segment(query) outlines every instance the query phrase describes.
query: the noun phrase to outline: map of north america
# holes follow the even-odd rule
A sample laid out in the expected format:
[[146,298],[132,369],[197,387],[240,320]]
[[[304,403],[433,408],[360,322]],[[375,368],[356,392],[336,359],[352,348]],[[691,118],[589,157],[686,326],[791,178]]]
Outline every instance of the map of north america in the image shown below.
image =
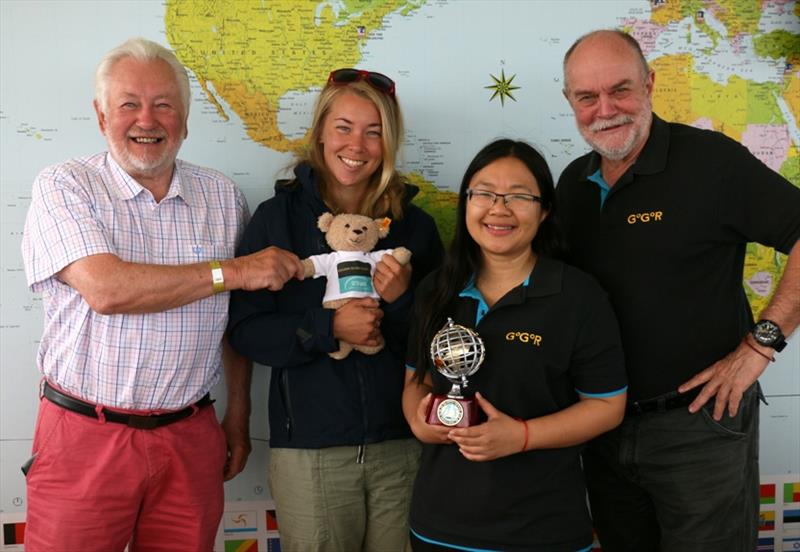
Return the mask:
[[[440,27],[452,25],[446,14],[469,15],[469,7],[455,6],[457,0],[361,0],[317,2],[286,0],[238,2],[167,0],[165,14],[166,37],[181,61],[194,73],[207,98],[224,119],[231,109],[244,123],[249,138],[269,149],[289,153],[305,146],[306,126],[299,124],[290,133],[280,121],[289,112],[309,120],[313,95],[324,85],[331,67],[361,67],[369,44],[380,42],[391,29],[395,37],[417,17],[441,18]],[[800,185],[800,131],[800,6],[795,2],[779,0],[692,0],[652,2],[634,2],[617,17],[616,26],[638,39],[655,74],[654,111],[666,119],[720,131],[744,144],[755,156],[796,185]],[[416,201],[435,215],[446,240],[453,234],[456,181],[440,181],[430,162],[422,171],[411,165],[405,168],[410,181],[422,189]],[[744,284],[756,313],[766,305],[780,276],[785,256],[753,243],[748,248]],[[416,158],[436,157],[437,146],[420,129],[408,129],[418,138],[408,145]],[[536,2],[518,2],[501,14],[508,29],[514,29],[514,20],[535,16]],[[426,46],[409,39],[409,56],[417,56],[408,71],[424,74]],[[515,92],[502,103],[529,101],[535,110],[535,98]],[[485,95],[485,87],[459,91],[464,96]],[[430,2],[438,9],[421,13]],[[494,108],[489,97],[485,96],[486,109]],[[552,144],[559,143],[559,137],[549,137]],[[560,74],[542,76],[558,80]]]

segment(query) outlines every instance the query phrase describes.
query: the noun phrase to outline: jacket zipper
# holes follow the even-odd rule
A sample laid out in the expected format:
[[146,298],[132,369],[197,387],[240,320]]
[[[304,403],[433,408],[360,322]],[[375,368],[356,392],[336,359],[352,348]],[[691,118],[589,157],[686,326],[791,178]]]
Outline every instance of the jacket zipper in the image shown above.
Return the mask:
[[280,389],[286,413],[285,428],[287,435],[287,441],[291,441],[292,431],[292,410],[290,398],[288,375],[288,370],[283,369],[281,373],[280,382]]
[[364,429],[365,444],[359,445],[357,455],[356,464],[363,464],[365,460],[365,452],[366,436],[368,433],[368,426],[367,403],[366,387],[363,376],[363,364],[357,360],[355,362],[356,366],[359,386],[359,391],[362,408],[362,418]]

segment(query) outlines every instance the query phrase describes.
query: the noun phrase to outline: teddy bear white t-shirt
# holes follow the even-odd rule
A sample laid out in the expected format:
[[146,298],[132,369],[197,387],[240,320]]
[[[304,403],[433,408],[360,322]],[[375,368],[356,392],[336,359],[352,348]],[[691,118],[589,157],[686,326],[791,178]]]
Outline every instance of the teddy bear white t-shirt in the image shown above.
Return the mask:
[[327,280],[326,290],[323,298],[324,302],[341,299],[369,297],[379,299],[379,295],[375,292],[372,280],[372,275],[377,264],[385,254],[392,254],[391,248],[377,251],[366,252],[354,251],[337,251],[326,254],[315,255],[308,258],[313,262],[315,271],[314,278],[325,276]]

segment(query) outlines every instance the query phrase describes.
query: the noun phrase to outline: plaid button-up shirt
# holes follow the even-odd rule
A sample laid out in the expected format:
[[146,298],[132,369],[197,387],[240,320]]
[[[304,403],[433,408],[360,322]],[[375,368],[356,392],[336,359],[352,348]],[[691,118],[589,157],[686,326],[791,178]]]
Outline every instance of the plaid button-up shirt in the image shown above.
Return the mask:
[[42,170],[34,184],[31,204],[26,221],[22,247],[28,286],[43,297],[44,330],[37,357],[38,368],[49,381],[85,401],[116,408],[149,410],[178,409],[199,400],[218,380],[221,372],[221,339],[227,323],[228,293],[222,293],[160,313],[103,315],[92,310],[80,294],[57,278],[57,273],[74,261],[90,255],[109,253],[132,263],[175,265],[231,258],[249,216],[245,198],[236,185],[221,173],[177,160],[168,195],[158,204],[150,193],[121,169],[108,153],[73,160]]

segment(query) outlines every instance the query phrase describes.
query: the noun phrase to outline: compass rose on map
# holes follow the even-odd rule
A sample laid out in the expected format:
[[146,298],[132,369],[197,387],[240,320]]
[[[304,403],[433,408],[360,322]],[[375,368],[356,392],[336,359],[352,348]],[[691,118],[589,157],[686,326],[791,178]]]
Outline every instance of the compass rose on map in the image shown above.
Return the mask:
[[490,74],[491,78],[494,80],[494,84],[483,88],[488,89],[495,90],[489,101],[495,100],[493,99],[499,96],[502,106],[504,106],[505,98],[507,97],[515,101],[512,91],[519,89],[521,87],[511,85],[516,75],[515,74],[507,79],[504,73],[504,69],[501,69],[501,74],[500,78]]

